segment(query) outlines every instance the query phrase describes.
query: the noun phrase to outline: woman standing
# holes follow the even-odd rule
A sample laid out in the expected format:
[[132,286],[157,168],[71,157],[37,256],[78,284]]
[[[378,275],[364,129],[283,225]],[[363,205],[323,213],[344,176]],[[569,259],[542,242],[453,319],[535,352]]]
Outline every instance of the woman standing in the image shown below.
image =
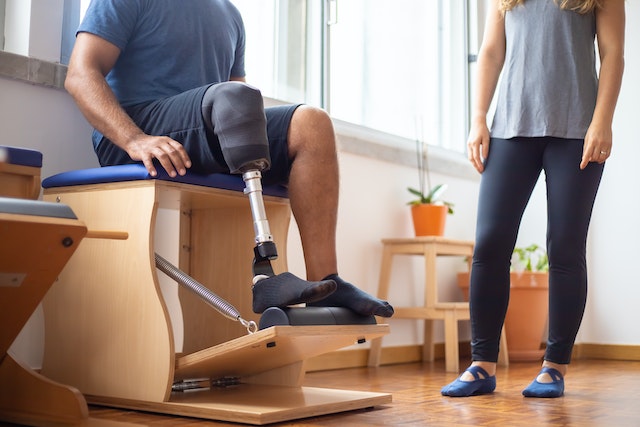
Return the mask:
[[[594,201],[606,161],[612,150],[612,121],[621,83],[624,65],[624,0],[491,0],[484,38],[478,59],[478,87],[468,145],[468,158],[481,175],[475,249],[471,273],[470,302],[472,334],[472,364],[460,377],[442,389],[442,395],[460,397],[494,392],[496,385],[495,375],[500,336],[509,299],[509,275],[510,261],[523,212],[541,172],[545,173],[547,197],[547,248],[550,264],[549,326],[547,347],[540,373],[522,392],[527,397],[558,397],[564,394],[564,379],[585,307],[587,290],[586,239]],[[487,125],[487,113],[501,74],[500,87],[491,133]],[[597,74],[595,39],[601,66]]]

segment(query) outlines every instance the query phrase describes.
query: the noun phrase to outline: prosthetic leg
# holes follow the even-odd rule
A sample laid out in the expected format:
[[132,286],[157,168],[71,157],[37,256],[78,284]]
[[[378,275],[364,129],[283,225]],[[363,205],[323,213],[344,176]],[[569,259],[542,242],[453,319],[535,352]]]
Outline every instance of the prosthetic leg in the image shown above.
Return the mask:
[[[337,285],[332,281],[308,282],[287,272],[276,275],[270,262],[278,257],[277,249],[270,230],[262,193],[262,172],[270,167],[270,157],[262,96],[258,90],[239,82],[228,82],[211,86],[205,94],[203,101],[203,115],[208,127],[218,138],[223,155],[231,173],[241,175],[245,186],[244,193],[249,197],[255,236],[253,267],[253,311],[258,314],[268,311],[260,322],[260,329],[276,325],[349,324],[375,324],[374,316],[359,316],[347,309],[339,307],[309,307],[305,310],[287,309],[289,305],[319,301],[334,291]],[[180,284],[188,288],[226,317],[239,321],[252,333],[253,326],[243,319],[235,308],[156,254],[156,266]]]
[[[208,125],[218,138],[223,155],[231,173],[241,174],[246,187],[244,192],[249,198],[254,226],[255,238],[253,269],[253,311],[260,314],[271,307],[282,309],[290,305],[315,302],[323,299],[336,289],[335,282],[328,280],[317,282],[307,282],[287,272],[275,275],[270,262],[278,257],[277,250],[270,231],[262,195],[261,172],[270,168],[270,158],[262,96],[258,90],[240,82],[228,82],[212,86],[207,90],[203,104],[203,114]],[[311,320],[335,324],[340,319],[358,324],[365,323],[375,323],[374,316],[368,316],[364,319],[343,308],[307,307],[306,312],[298,312],[293,316],[289,317],[290,310],[279,310],[276,315],[273,308],[266,321],[260,323],[264,327],[279,324],[305,324],[305,317],[308,313]]]

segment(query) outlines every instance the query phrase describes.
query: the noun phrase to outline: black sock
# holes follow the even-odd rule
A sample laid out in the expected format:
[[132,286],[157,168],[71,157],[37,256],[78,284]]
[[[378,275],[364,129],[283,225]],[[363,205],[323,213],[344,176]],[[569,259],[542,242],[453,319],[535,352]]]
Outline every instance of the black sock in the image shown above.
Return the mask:
[[312,306],[337,307],[346,307],[359,314],[364,316],[373,315],[383,317],[390,317],[394,314],[394,309],[388,302],[372,296],[353,285],[345,281],[336,274],[331,274],[323,280],[332,280],[336,282],[337,288],[335,292],[320,301],[308,304]]
[[327,279],[317,282],[312,282],[306,281],[290,273],[286,272],[281,274],[263,279],[257,282],[253,287],[253,311],[256,313],[261,313],[269,307],[278,307],[283,308],[290,305],[315,302],[325,298],[336,290],[336,284],[333,280]]

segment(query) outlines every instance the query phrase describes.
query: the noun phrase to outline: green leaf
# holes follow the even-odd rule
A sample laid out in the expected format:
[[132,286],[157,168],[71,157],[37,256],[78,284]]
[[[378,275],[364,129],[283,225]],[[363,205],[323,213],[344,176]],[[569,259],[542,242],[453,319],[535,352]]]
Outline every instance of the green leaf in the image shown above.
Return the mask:
[[446,184],[439,184],[434,187],[430,192],[427,197],[428,200],[435,201],[440,200],[441,195],[445,192],[448,187]]

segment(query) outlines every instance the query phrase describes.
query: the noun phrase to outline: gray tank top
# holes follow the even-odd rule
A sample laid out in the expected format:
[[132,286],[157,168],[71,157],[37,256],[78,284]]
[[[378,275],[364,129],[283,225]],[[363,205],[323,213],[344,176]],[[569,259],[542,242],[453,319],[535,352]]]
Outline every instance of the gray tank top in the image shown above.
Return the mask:
[[496,109],[491,130],[492,136],[499,138],[552,136],[562,138],[583,139],[591,120],[595,106],[598,85],[595,58],[595,13],[583,15],[559,9],[554,0],[527,0],[522,4],[505,13],[506,55],[501,77]]

